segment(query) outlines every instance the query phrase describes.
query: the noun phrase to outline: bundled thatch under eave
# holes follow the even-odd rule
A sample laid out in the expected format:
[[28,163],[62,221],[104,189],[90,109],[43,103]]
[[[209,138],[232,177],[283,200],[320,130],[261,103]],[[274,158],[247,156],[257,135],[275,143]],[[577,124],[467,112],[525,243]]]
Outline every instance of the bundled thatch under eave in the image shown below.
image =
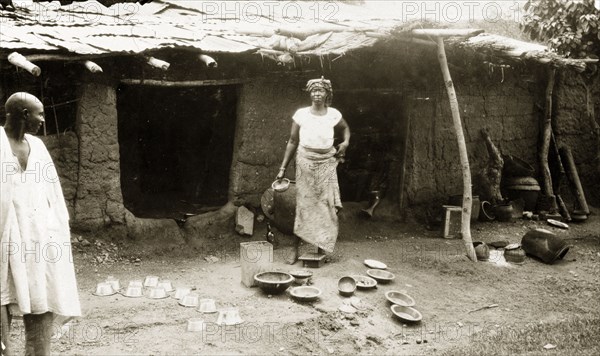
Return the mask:
[[599,61],[596,59],[574,59],[566,58],[552,51],[547,47],[539,44],[522,41],[498,35],[482,33],[464,40],[457,40],[453,41],[453,45],[461,48],[470,50],[481,53],[488,53],[501,58],[514,61],[531,61],[543,64],[549,64],[556,67],[568,67],[580,72],[586,70],[586,63],[593,63]]

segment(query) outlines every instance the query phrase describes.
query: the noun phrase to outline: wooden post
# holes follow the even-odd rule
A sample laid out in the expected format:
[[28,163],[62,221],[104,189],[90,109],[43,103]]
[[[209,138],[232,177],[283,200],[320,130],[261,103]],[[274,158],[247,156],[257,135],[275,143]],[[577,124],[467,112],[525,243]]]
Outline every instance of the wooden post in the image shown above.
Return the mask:
[[458,101],[449,70],[442,36],[437,37],[438,53],[438,57],[449,99],[452,115],[453,122],[457,138],[459,151],[459,155],[463,179],[463,198],[462,207],[461,234],[468,258],[475,263],[477,259],[472,241],[470,227],[470,223],[472,204],[472,197],[471,176],[466,145],[460,117]]
[[538,156],[542,179],[542,185],[543,193],[551,203],[550,213],[557,213],[558,208],[556,203],[548,160],[552,130],[552,98],[555,79],[556,70],[553,68],[548,70],[548,80],[545,95],[545,100],[544,117],[542,122],[541,135],[541,144]]

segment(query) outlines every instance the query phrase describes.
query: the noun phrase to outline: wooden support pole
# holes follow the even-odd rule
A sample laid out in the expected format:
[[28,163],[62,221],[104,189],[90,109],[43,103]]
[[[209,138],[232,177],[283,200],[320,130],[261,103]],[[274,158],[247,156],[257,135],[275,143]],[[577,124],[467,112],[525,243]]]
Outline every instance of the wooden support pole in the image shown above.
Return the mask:
[[443,37],[437,37],[438,53],[438,57],[445,85],[448,95],[451,109],[453,122],[458,142],[459,155],[463,180],[463,196],[461,226],[461,234],[468,258],[474,263],[477,259],[471,237],[470,224],[472,205],[472,195],[471,176],[466,145],[464,134],[462,127],[458,102],[455,90],[449,70],[444,46]]
[[550,205],[550,213],[555,215],[558,211],[558,208],[555,197],[553,188],[551,175],[548,160],[552,131],[552,100],[556,69],[550,68],[548,71],[548,80],[545,93],[545,100],[544,115],[541,130],[541,143],[538,158],[542,179],[542,184],[543,194],[549,199]]

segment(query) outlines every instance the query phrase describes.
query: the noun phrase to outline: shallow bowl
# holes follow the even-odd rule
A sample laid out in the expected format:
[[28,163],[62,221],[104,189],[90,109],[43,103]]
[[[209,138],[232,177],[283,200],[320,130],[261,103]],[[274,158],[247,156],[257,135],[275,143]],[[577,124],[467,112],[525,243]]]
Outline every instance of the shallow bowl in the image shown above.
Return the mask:
[[418,322],[422,320],[422,315],[419,311],[411,307],[394,304],[390,307],[393,314],[398,318],[405,322]]
[[271,186],[274,191],[278,192],[282,192],[286,191],[289,187],[290,183],[290,180],[286,178],[282,178],[284,179],[274,181]]
[[319,288],[311,286],[301,286],[299,287],[295,287],[291,289],[290,293],[293,298],[299,301],[306,302],[315,301],[321,295],[321,291]]
[[353,277],[347,276],[343,276],[345,277],[340,278],[338,282],[338,289],[339,293],[343,296],[350,296],[355,292],[356,288],[356,281]]
[[409,307],[413,306],[416,304],[414,299],[408,295],[404,293],[397,291],[389,291],[385,293],[385,295],[387,300],[394,304]]
[[381,283],[388,283],[392,281],[395,277],[396,276],[392,273],[388,271],[377,269],[370,269],[365,273],[377,281]]
[[294,280],[294,277],[288,273],[282,272],[263,272],[255,275],[254,279],[259,287],[265,292],[269,294],[279,294],[285,291],[291,284]]
[[295,283],[298,284],[305,284],[308,279],[308,278],[312,277],[313,273],[313,272],[306,270],[295,270],[297,271],[292,271],[288,273],[293,276],[295,279]]
[[350,276],[355,279],[357,288],[360,289],[364,289],[375,288],[377,285],[377,281],[374,279],[370,277],[359,275]]

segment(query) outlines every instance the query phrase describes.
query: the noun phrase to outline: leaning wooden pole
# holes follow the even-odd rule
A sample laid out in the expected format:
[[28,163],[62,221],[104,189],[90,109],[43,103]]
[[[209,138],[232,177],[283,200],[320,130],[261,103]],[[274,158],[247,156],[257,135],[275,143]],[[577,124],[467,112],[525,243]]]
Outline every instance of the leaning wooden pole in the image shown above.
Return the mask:
[[550,206],[548,207],[551,214],[557,213],[558,209],[552,183],[552,180],[548,160],[550,144],[552,133],[552,100],[556,70],[552,68],[548,70],[548,80],[545,93],[545,100],[544,115],[541,130],[541,142],[538,159],[541,173],[543,194],[547,197]]
[[466,145],[460,117],[458,101],[449,70],[442,36],[437,37],[438,53],[438,57],[449,99],[454,127],[457,138],[463,181],[463,198],[462,207],[461,234],[468,258],[473,261],[477,260],[471,237],[470,224],[472,205],[472,197],[471,176]]

